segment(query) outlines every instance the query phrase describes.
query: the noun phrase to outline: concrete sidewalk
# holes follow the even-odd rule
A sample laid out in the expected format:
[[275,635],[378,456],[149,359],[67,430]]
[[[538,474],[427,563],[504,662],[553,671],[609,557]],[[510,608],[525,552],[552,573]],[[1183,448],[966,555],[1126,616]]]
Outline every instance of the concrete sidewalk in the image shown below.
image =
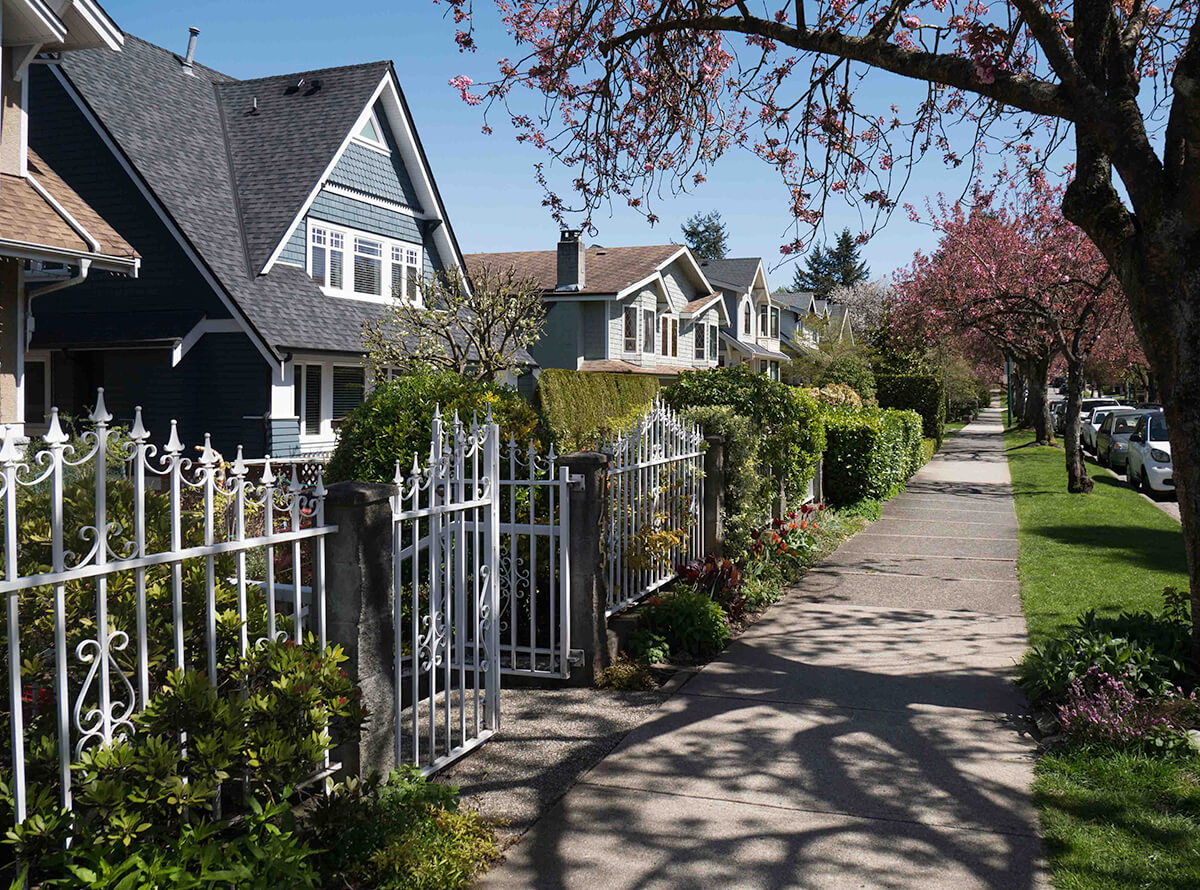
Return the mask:
[[532,827],[482,883],[485,888],[904,888],[1030,888],[1044,886],[1036,813],[1029,794],[1034,746],[1023,729],[1024,703],[1010,677],[1026,643],[1016,578],[1016,523],[997,410],[955,435],[872,526],[849,542],[638,728]]

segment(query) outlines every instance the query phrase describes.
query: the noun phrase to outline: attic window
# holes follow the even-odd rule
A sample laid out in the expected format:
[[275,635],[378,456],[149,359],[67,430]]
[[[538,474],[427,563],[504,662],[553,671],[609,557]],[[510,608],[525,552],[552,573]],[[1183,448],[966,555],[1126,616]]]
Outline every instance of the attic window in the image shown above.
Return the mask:
[[356,135],[357,140],[377,149],[388,151],[388,147],[382,136],[383,131],[375,114],[372,112]]

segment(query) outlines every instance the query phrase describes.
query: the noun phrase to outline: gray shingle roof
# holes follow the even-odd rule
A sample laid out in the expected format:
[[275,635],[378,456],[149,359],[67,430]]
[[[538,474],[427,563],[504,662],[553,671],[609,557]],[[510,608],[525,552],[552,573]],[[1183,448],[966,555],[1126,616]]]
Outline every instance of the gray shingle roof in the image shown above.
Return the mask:
[[772,294],[772,300],[793,310],[806,313],[812,308],[814,296],[811,292],[779,292]]
[[701,259],[700,264],[706,277],[713,283],[744,290],[748,290],[752,284],[761,260],[761,258],[747,258]]
[[217,84],[216,91],[224,120],[252,272],[261,271],[285,230],[297,214],[389,68],[387,61],[366,64]]
[[[269,254],[330,161],[389,66],[385,62],[240,82],[197,63],[194,77],[181,73],[178,55],[129,35],[122,53],[88,50],[69,53],[60,64],[63,72],[199,254],[202,262],[231,296],[255,331],[278,352],[292,348],[360,352],[362,320],[380,307],[326,297],[301,270],[277,264],[267,276],[257,275]],[[300,79],[323,81],[319,91],[288,97],[282,86]],[[259,95],[260,115],[248,123],[236,112],[249,106],[253,95]]]

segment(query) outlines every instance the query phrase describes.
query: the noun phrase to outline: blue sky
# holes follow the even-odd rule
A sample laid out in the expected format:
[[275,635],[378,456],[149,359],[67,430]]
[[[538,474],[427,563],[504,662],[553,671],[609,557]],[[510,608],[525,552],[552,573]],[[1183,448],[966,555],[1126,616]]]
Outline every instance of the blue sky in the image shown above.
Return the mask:
[[[481,110],[464,105],[446,82],[454,75],[466,74],[478,82],[492,77],[499,57],[515,55],[511,38],[488,16],[479,35],[480,51],[461,55],[453,44],[454,26],[431,0],[337,3],[294,0],[193,0],[187,4],[157,0],[106,0],[106,8],[125,31],[181,53],[186,47],[188,25],[201,28],[197,59],[232,76],[246,78],[382,59],[394,61],[459,239],[466,252],[551,248],[557,239],[557,227],[541,204],[542,192],[533,179],[533,164],[544,157],[533,148],[516,144],[506,123],[494,119],[495,134],[483,136]],[[596,215],[597,242],[611,246],[679,241],[679,224],[695,211],[720,210],[728,228],[732,256],[763,256],[773,287],[791,282],[791,265],[770,271],[780,260],[778,250],[789,222],[784,191],[774,171],[748,153],[727,155],[695,193],[662,200],[657,209],[662,221],[651,229],[640,215],[620,208]],[[863,249],[874,276],[884,275],[909,261],[914,250],[930,248],[935,241],[927,228],[908,222],[902,211]],[[918,166],[904,199],[918,205],[941,189],[962,189],[962,175],[948,171],[932,156]],[[918,95],[916,86],[888,75],[872,75],[859,95],[878,97],[879,112],[888,104]],[[833,199],[827,224],[832,237],[845,224],[858,231],[858,216]],[[477,9],[492,11],[491,0],[475,0]]]

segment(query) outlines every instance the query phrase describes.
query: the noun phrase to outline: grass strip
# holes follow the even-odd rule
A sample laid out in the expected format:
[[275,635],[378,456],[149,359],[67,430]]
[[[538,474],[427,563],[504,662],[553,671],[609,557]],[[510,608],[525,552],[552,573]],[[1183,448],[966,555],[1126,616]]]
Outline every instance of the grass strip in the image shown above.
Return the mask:
[[[1162,587],[1187,585],[1180,525],[1108,475],[1097,475],[1092,495],[1067,494],[1064,454],[1058,447],[1035,447],[1032,434],[1010,430],[1005,437],[1020,529],[1018,566],[1024,610],[1033,642],[1050,638],[1088,608],[1110,615],[1125,609],[1160,609]],[[1034,791],[1049,856],[1052,881],[1056,890],[1114,890],[1137,887],[1176,890],[1200,887],[1200,758],[1167,760],[1117,751],[1075,749],[1043,755],[1036,766]]]

